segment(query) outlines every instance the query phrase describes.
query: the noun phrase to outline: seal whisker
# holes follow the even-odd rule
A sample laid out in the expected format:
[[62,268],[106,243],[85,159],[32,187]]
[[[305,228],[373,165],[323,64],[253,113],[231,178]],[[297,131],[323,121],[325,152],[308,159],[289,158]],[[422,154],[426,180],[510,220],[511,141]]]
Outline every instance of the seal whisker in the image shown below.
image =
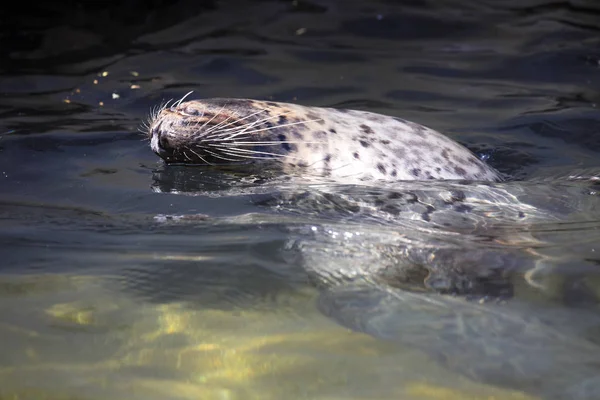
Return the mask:
[[220,147],[221,148],[217,148],[222,151],[226,151],[230,153],[245,154],[259,154],[279,157],[283,157],[287,156],[285,154],[269,152],[257,150],[250,149],[246,149],[227,147],[226,148]]
[[157,117],[156,111],[158,106],[157,105],[153,107],[152,108],[147,117],[147,121],[148,121],[150,126],[151,126],[155,119],[156,121]]
[[[270,117],[255,121],[241,127],[232,128],[226,131],[228,131],[239,129],[239,131],[231,134],[230,138],[236,137],[239,134],[244,133],[249,129],[263,122],[277,118],[279,118],[285,114],[287,113],[283,113],[274,116],[270,116]],[[226,132],[222,131],[217,134],[218,135],[222,136],[221,132]]]
[[226,148],[218,148],[220,149],[215,149],[222,153],[233,157],[250,158],[262,158],[258,156],[254,157],[248,154],[242,152],[238,152],[234,151],[237,149],[230,148],[224,149]]
[[183,150],[182,153],[189,161],[193,161],[193,159],[187,155],[188,154],[184,151],[186,150]]
[[225,157],[220,154],[213,152],[207,149],[204,149],[205,152],[209,154],[218,159],[220,159],[233,162],[239,161],[239,157],[238,159],[230,159]]
[[[266,109],[262,109],[264,110],[260,110],[247,116],[236,120],[220,128],[224,128],[231,125],[244,120],[258,114],[266,111]],[[219,133],[225,132],[241,128],[239,127],[233,127],[235,128],[222,129]],[[237,110],[236,113],[237,115]]]
[[[237,153],[241,156],[243,154],[259,154],[272,156],[278,158],[294,158],[302,160],[302,157],[297,157],[286,154],[277,153],[260,151],[259,150],[245,149],[230,147],[217,147],[222,151],[226,151],[230,153]],[[255,158],[261,158],[260,156]],[[213,146],[216,147],[218,146]]]
[[210,140],[206,140],[205,142],[206,144],[215,143],[223,144],[228,143],[230,144],[237,143],[243,140],[247,139],[251,139],[252,137],[248,135],[244,135],[235,139],[238,139],[235,141],[233,141],[228,138],[210,138]]
[[[197,128],[199,131],[206,126],[211,122],[219,115],[220,115],[222,111],[225,107],[227,105],[223,105],[219,111],[213,115],[213,117],[209,120],[205,121],[202,125]],[[205,135],[211,132],[215,127],[220,125],[221,124],[217,124],[216,126],[209,129],[202,133],[204,135]],[[198,122],[198,126],[200,123],[201,122]]]
[[154,107],[151,112],[150,117],[150,125],[152,125],[153,121],[157,119],[161,112],[165,110],[166,108],[166,104],[167,104],[172,100],[169,100],[165,103],[164,99],[159,105]]
[[174,103],[173,104],[171,107],[171,110],[174,107],[178,107],[184,99],[192,93],[193,93],[193,90],[185,94],[181,99]]
[[[213,138],[219,139],[220,138],[224,138],[226,139],[230,137],[226,135],[235,135],[242,134],[246,131],[245,130],[252,126],[256,125],[256,121],[241,126],[237,126],[233,128],[230,128],[226,130],[218,130],[213,136]],[[242,119],[238,119],[238,120],[232,122],[231,124],[233,124],[238,122]]]
[[150,128],[146,121],[142,121],[140,125],[138,125],[137,130],[141,133],[147,137],[144,139],[149,139],[150,135]]
[[167,109],[170,102],[174,100],[172,99],[170,99],[165,102],[161,103],[161,105],[157,111],[156,114],[155,118],[159,116],[157,115],[160,115],[160,113]]
[[[240,135],[244,134],[249,135],[258,132],[294,125],[317,121],[319,120],[310,120],[308,121],[301,121],[293,123],[280,125],[249,131],[247,131],[259,122],[259,121],[249,124],[246,126],[238,127],[239,131],[233,133],[228,136],[224,137],[223,140],[230,140],[236,138]],[[278,117],[282,115],[277,115],[260,121],[261,122],[265,121],[269,119],[280,118]],[[213,136],[219,137],[223,137],[223,135],[217,134]]]
[[[227,132],[238,129],[242,129],[244,130],[248,128],[263,122],[277,118],[289,113],[289,111],[273,116],[270,116],[261,120],[257,120],[250,123],[241,127],[237,127],[231,128],[224,130],[220,130],[219,134],[226,132]],[[258,114],[258,113],[266,111],[267,110],[262,110],[260,111],[252,114],[247,117],[240,119],[235,122],[238,122],[254,115]]]
[[206,141],[202,143],[206,145],[206,146],[213,147],[230,147],[234,148],[237,146],[233,145],[237,142],[228,141],[224,140],[219,140],[217,141]]
[[[321,121],[322,119],[320,118],[318,119],[310,120],[291,123],[264,128],[251,131],[245,133],[252,134],[269,130],[276,129],[291,126],[302,124],[308,124],[306,123]],[[227,139],[230,139],[236,136],[232,134],[232,136]]]
[[[228,146],[238,146],[261,145],[271,145],[292,144],[323,144],[327,142],[319,141],[268,141],[270,142],[264,141],[265,142],[257,141],[234,141],[236,142],[223,143],[223,145]],[[210,145],[212,143],[206,143]]]
[[209,162],[192,149],[190,148],[186,148],[194,154],[203,162],[211,166],[215,164],[213,164]]
[[[214,142],[221,142],[230,141],[229,137],[228,136],[212,135],[209,137],[205,138],[205,141]],[[251,136],[247,134],[243,135],[242,134],[241,138],[251,138]]]
[[[239,154],[223,151],[224,153],[225,154],[245,159],[264,159],[265,157],[257,155],[249,154]],[[285,156],[283,155],[272,153],[263,153],[263,155],[269,155],[274,157],[272,158],[281,158]]]

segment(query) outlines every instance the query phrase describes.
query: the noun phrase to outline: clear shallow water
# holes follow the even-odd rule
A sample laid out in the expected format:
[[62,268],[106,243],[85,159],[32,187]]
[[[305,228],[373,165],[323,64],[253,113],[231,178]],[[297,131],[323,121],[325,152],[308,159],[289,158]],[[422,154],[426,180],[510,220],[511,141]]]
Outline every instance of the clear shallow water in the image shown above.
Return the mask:
[[[594,1],[564,3],[512,2],[412,2],[400,8],[392,2],[324,2],[186,4],[143,11],[123,5],[75,12],[39,10],[3,23],[0,87],[0,334],[0,397],[5,398],[157,398],[258,399],[301,398],[336,399],[372,398],[447,399],[597,398],[599,363],[599,220],[597,184],[556,182],[555,176],[600,169],[600,148],[598,7]],[[295,199],[296,188],[198,168],[166,167],[156,159],[136,129],[153,105],[193,90],[198,97],[246,97],[363,109],[400,116],[436,128],[465,143],[500,170],[524,181],[498,187],[530,205],[525,222],[518,219],[519,206],[486,209],[452,230],[431,224],[416,225],[382,216],[369,220],[330,205],[338,197]],[[407,243],[436,249],[445,262],[493,260],[460,255],[493,250],[502,262],[514,263],[510,299],[500,304],[439,297],[413,297],[395,288],[342,286],[326,291],[317,289],[319,273],[331,266],[375,267],[398,257]],[[545,267],[535,278],[548,289],[536,290],[525,279],[526,270],[542,258]],[[363,187],[336,191],[328,185],[310,190],[344,195],[343,200],[363,198]],[[405,191],[426,196],[444,188],[403,187]],[[339,239],[359,231],[358,239]],[[55,14],[53,21],[38,17]]]

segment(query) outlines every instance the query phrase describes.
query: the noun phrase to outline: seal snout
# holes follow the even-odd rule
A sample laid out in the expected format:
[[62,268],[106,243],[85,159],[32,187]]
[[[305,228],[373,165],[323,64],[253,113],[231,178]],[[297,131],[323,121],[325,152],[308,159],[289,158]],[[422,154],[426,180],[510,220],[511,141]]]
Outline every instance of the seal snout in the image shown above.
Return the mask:
[[152,129],[151,143],[151,149],[160,157],[166,160],[173,155],[173,146],[170,142],[167,135],[164,134],[161,129],[161,125],[160,124]]

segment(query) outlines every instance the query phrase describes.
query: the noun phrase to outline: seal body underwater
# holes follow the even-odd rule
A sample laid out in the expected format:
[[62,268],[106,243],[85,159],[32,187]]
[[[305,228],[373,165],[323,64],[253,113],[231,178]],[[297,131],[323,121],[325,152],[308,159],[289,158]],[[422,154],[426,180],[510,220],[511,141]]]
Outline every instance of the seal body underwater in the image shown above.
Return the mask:
[[208,99],[195,101],[177,102],[170,107],[161,107],[151,115],[148,128],[152,150],[169,163],[205,164],[233,163],[272,160],[287,172],[326,177],[339,182],[368,181],[429,180],[460,180],[497,181],[501,179],[500,174],[479,159],[466,148],[440,133],[421,125],[398,118],[364,111],[309,107],[291,104],[242,99]]

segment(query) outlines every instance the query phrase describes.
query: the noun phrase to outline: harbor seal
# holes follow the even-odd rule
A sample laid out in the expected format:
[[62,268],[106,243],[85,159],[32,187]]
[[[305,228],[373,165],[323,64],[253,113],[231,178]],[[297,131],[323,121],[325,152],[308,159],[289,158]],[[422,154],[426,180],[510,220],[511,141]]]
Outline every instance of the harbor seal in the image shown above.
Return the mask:
[[152,150],[168,163],[200,164],[209,165],[214,164],[270,161],[282,167],[285,172],[306,175],[311,174],[346,182],[356,181],[446,180],[501,181],[501,175],[463,146],[438,132],[422,125],[399,118],[365,111],[310,107],[293,104],[245,99],[228,99],[220,98],[184,101],[185,97],[169,106],[165,104],[152,112],[146,127]]
[[[549,399],[595,400],[600,387],[598,368],[599,348],[588,335],[600,326],[599,316],[572,302],[597,305],[596,289],[585,284],[598,268],[563,257],[564,247],[554,249],[545,242],[548,224],[572,223],[571,213],[586,210],[586,224],[598,215],[597,193],[574,181],[499,182],[503,177],[465,148],[432,129],[401,119],[362,111],[340,110],[243,99],[213,99],[183,102],[185,98],[173,104],[154,109],[145,130],[153,150],[168,163],[217,165],[232,163],[256,163],[261,170],[275,166],[302,178],[313,175],[333,179],[333,184],[289,184],[286,176],[240,183],[222,178],[218,170],[160,167],[154,172],[154,191],[222,198],[244,195],[252,204],[278,211],[211,218],[210,225],[220,224],[249,232],[260,225],[260,234],[274,228],[274,237],[286,240],[280,254],[284,265],[301,266],[298,281],[306,281],[320,290],[317,305],[323,314],[347,328],[414,349],[419,349],[444,365],[476,381],[518,389]],[[165,223],[198,223],[197,215],[171,215]],[[555,305],[563,300],[573,305],[558,317]],[[161,264],[160,274],[148,274],[163,283],[165,266]],[[522,295],[534,289],[535,303]],[[298,270],[286,267],[286,279]],[[217,264],[219,269],[241,266]],[[194,275],[208,270],[194,267]],[[579,243],[585,249],[585,231]],[[192,284],[194,293],[205,291]],[[565,268],[568,277],[555,272]],[[553,301],[537,301],[545,295]]]

